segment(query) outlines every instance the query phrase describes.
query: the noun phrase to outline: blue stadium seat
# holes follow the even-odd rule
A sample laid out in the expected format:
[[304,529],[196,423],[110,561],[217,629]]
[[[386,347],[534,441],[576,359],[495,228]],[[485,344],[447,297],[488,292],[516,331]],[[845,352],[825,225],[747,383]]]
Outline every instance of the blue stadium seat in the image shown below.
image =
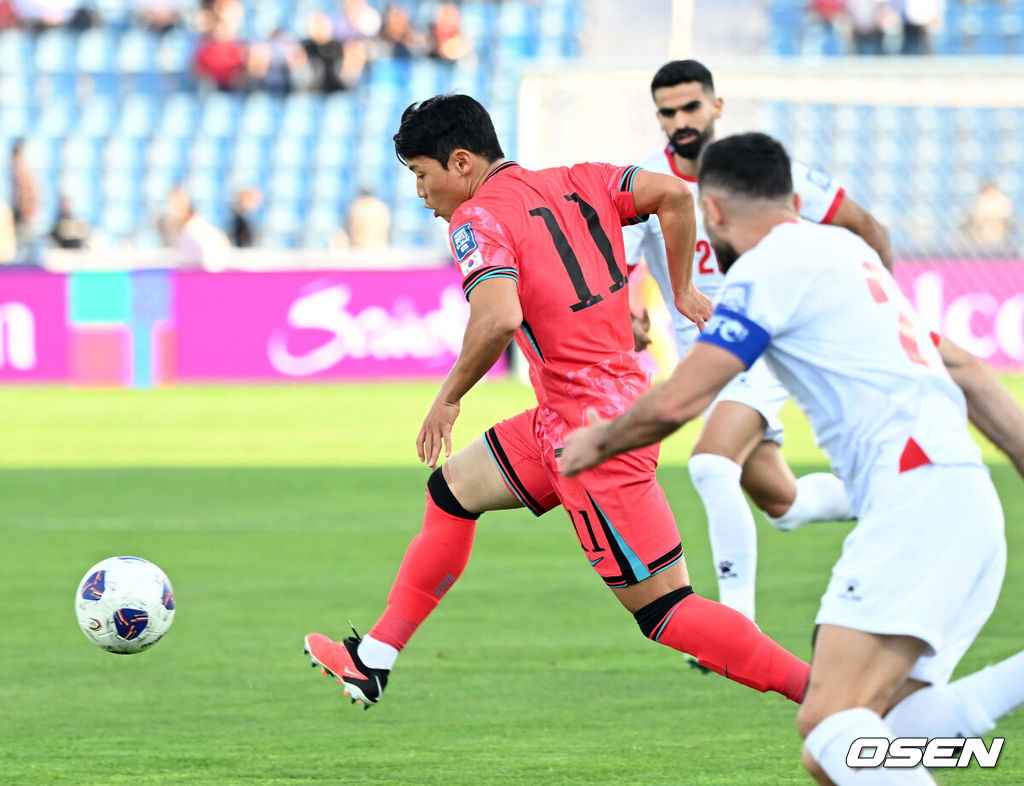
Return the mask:
[[199,119],[199,108],[194,94],[185,92],[177,92],[168,96],[164,103],[160,123],[160,132],[162,136],[171,136],[189,138],[195,134]]
[[106,172],[126,173],[136,181],[140,182],[148,161],[148,140],[136,137],[111,136],[104,144],[103,149],[104,163]]
[[215,92],[206,96],[202,101],[200,107],[200,120],[198,134],[203,137],[234,137],[237,132],[241,115],[241,99],[237,94],[221,92]]
[[278,139],[274,147],[271,159],[275,170],[305,170],[309,163],[311,151],[308,141],[303,139],[282,134]]
[[102,141],[96,137],[76,135],[65,138],[62,151],[63,167],[65,171],[98,173],[103,165],[103,156]]
[[135,138],[149,138],[155,130],[159,113],[159,106],[157,100],[152,96],[141,93],[133,93],[126,96],[120,111],[116,125],[117,131],[120,135]]
[[313,93],[292,93],[284,99],[283,113],[278,134],[291,138],[305,140],[317,135],[323,111],[323,99],[321,95]]
[[189,159],[190,166],[196,170],[213,173],[222,178],[227,171],[231,162],[233,144],[230,140],[219,137],[198,135],[192,143]]
[[156,63],[161,70],[168,73],[186,73],[190,68],[193,60],[197,39],[193,34],[181,29],[175,29],[165,34],[161,39],[156,54]]
[[241,117],[240,124],[247,136],[272,137],[276,135],[281,111],[281,100],[264,93],[253,93],[246,98]]
[[160,135],[153,139],[148,148],[147,157],[150,171],[156,171],[181,173],[187,167],[190,144],[188,138],[164,135]]
[[25,32],[14,28],[0,31],[0,74],[32,74],[35,69],[35,50],[36,38]]
[[325,99],[321,120],[320,131],[322,138],[336,138],[345,137],[358,131],[359,107],[356,98],[349,93],[343,92],[337,92],[332,94]]
[[75,51],[76,41],[74,36],[64,29],[56,28],[39,33],[36,40],[35,57],[35,63],[38,71],[49,74],[60,73],[73,73],[75,68]]
[[41,104],[33,132],[49,138],[62,138],[74,128],[77,117],[77,103],[67,96],[52,96]]
[[121,37],[116,58],[117,69],[122,73],[135,74],[147,72],[155,72],[157,68],[157,53],[160,40],[155,34],[143,29],[134,28],[129,30]]
[[249,170],[263,170],[269,167],[271,143],[267,137],[252,137],[243,135],[239,137],[232,150],[232,164],[233,168]]
[[82,32],[78,36],[76,58],[76,66],[79,71],[88,74],[110,74],[117,72],[116,54],[118,46],[118,38],[110,31],[101,27],[94,27]]

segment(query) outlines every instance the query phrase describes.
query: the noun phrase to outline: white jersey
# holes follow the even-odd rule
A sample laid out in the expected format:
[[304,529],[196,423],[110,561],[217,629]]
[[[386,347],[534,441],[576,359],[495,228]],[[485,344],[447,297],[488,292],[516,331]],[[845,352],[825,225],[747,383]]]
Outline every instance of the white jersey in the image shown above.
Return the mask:
[[961,391],[947,373],[931,338],[875,252],[860,237],[839,228],[787,221],[777,226],[754,248],[739,257],[726,275],[715,313],[698,340],[726,348],[750,366],[761,355],[811,421],[817,442],[831,459],[834,472],[844,481],[855,511],[862,511],[874,473],[899,473],[927,463],[981,465],[980,452],[966,430],[966,405]]
[[[682,358],[700,333],[695,325],[675,308],[662,231],[656,215],[652,215],[646,222],[623,228],[626,263],[632,267],[643,257],[662,294],[671,315],[678,355]],[[670,148],[640,163],[641,168],[654,172],[675,175],[685,180],[693,190],[695,201],[697,237],[693,269],[693,280],[696,287],[714,301],[720,290],[723,278],[718,261],[703,227],[703,218],[699,203],[696,179],[682,174],[677,170]],[[793,161],[792,172],[794,190],[802,199],[801,216],[816,223],[829,223],[842,201],[845,190],[824,174]]]

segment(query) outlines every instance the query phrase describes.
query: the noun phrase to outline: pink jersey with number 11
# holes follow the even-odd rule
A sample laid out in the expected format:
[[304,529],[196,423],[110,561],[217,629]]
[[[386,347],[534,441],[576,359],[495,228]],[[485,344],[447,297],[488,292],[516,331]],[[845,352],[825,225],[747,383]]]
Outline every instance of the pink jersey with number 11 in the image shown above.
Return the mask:
[[468,299],[476,286],[489,278],[504,277],[516,281],[524,320],[515,338],[530,366],[530,378],[542,411],[542,437],[554,447],[560,447],[565,432],[584,423],[587,407],[595,407],[605,416],[617,416],[648,387],[649,381],[632,352],[633,344],[621,226],[643,220],[636,213],[631,189],[636,168],[594,163],[532,171],[506,161],[492,172],[474,195],[454,212],[450,225],[451,248],[464,278],[463,287]]

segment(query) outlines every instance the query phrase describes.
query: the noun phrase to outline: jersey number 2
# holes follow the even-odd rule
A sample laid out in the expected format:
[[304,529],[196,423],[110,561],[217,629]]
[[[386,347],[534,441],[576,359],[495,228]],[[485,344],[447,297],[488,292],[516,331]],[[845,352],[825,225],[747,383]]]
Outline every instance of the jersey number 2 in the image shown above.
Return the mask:
[[[556,250],[573,286],[579,300],[569,307],[575,312],[596,304],[603,300],[603,296],[591,292],[582,270],[580,263],[565,234],[552,211],[547,207],[542,206],[529,211],[529,215],[541,217],[554,243]],[[565,200],[575,202],[587,226],[594,243],[606,262],[612,282],[608,293],[613,293],[625,286],[627,279],[616,262],[611,243],[600,222],[600,218],[595,208],[575,193],[564,195]]]

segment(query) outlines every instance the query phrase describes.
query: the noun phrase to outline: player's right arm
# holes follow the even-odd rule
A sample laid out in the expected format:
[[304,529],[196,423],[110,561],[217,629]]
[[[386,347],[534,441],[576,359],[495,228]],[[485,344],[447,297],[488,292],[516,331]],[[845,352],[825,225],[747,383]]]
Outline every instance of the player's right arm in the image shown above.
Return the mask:
[[950,375],[964,393],[970,421],[994,444],[1009,457],[1020,474],[1024,477],[1024,410],[997,378],[986,362],[943,337],[939,337],[936,345]]
[[446,458],[451,456],[451,430],[460,410],[461,398],[484,376],[503,354],[523,321],[516,281],[508,278],[496,277],[480,281],[469,294],[470,313],[459,356],[443,383],[424,421],[417,438],[417,450],[420,460],[435,468],[443,445]]
[[712,312],[711,300],[698,290],[693,282],[692,270],[694,253],[696,245],[696,228],[694,198],[692,191],[684,182],[674,176],[638,170],[634,177],[632,187],[634,203],[639,214],[657,214],[662,230],[676,307],[682,314],[702,328]]

